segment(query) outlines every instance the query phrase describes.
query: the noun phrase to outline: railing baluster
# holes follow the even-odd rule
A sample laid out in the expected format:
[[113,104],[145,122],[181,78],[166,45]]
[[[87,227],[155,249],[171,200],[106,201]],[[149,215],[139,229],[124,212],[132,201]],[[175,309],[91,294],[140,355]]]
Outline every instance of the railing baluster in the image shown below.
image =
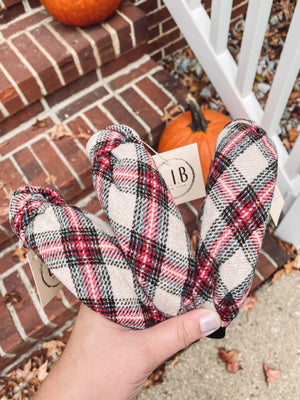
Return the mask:
[[284,45],[276,72],[265,108],[262,124],[265,129],[272,135],[276,134],[276,129],[279,123],[296,79],[300,66],[300,2],[298,2],[296,7],[286,40]]
[[238,70],[236,82],[237,87],[242,97],[245,97],[251,93],[257,68],[258,60],[261,50],[265,34],[266,27],[272,4],[272,0],[249,0],[246,21],[245,25],[238,65]]
[[216,54],[220,54],[224,52],[227,48],[228,37],[228,33],[229,29],[231,16],[232,0],[212,0],[211,17],[211,21],[210,40],[213,47],[216,53]]

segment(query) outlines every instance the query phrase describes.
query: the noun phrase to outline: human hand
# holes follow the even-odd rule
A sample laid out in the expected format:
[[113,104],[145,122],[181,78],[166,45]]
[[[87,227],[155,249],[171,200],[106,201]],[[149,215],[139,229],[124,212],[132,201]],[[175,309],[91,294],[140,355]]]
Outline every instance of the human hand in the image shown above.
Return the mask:
[[201,308],[193,310],[183,315],[171,318],[152,327],[144,330],[132,330],[116,324],[82,304],[69,341],[60,359],[54,367],[41,387],[34,400],[80,400],[84,399],[93,400],[125,400],[134,399],[153,370],[171,356],[199,339],[209,335],[220,327],[220,319],[217,313]]

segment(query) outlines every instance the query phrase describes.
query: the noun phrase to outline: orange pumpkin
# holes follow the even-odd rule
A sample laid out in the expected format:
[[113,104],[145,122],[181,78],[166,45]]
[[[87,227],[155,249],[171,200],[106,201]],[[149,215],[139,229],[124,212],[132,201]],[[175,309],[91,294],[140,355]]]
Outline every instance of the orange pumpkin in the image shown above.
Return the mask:
[[119,6],[122,0],[40,0],[40,1],[51,15],[59,21],[65,24],[75,26],[86,26],[101,22],[108,18]]
[[231,121],[228,117],[221,113],[210,109],[205,109],[201,110],[195,99],[190,96],[188,96],[187,101],[190,111],[185,112],[174,119],[167,125],[162,134],[159,142],[158,149],[159,152],[163,152],[187,145],[197,143],[204,182],[206,183],[210,165],[215,149],[217,139],[219,134],[227,123]]

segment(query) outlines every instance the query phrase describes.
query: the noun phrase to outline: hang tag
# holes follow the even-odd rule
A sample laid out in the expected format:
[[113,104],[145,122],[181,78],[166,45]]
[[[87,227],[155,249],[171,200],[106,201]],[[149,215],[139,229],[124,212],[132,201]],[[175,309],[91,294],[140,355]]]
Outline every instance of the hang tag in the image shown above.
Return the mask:
[[57,279],[45,265],[41,259],[31,250],[26,254],[33,275],[38,292],[39,300],[44,308],[56,294],[59,290],[63,288],[63,284]]
[[181,147],[153,156],[153,158],[158,169],[165,181],[177,205],[197,199],[205,197],[206,193],[199,156],[197,144],[193,144]]
[[277,185],[275,187],[273,198],[271,205],[270,212],[271,217],[275,225],[276,226],[277,226],[280,215],[284,205],[284,200],[281,194]]

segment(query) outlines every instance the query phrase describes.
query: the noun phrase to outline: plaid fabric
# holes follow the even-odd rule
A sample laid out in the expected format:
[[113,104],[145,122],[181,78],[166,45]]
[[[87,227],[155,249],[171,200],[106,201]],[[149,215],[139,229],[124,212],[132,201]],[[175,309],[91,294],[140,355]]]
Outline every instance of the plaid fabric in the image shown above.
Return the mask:
[[109,226],[88,213],[66,204],[57,192],[45,188],[27,187],[21,188],[13,194],[10,210],[12,228],[28,247],[32,248],[59,279],[82,301],[96,311],[125,326],[139,329],[151,326],[165,319],[202,305],[214,308],[218,311],[225,327],[235,317],[249,290],[262,241],[276,179],[276,152],[264,132],[252,122],[236,121],[228,125],[220,135],[207,183],[207,194],[199,227],[199,237],[196,259],[192,255],[189,238],[180,214],[151,157],[145,149],[137,133],[125,126],[113,126],[95,134],[88,143],[87,150],[92,166],[94,186],[109,222]]

